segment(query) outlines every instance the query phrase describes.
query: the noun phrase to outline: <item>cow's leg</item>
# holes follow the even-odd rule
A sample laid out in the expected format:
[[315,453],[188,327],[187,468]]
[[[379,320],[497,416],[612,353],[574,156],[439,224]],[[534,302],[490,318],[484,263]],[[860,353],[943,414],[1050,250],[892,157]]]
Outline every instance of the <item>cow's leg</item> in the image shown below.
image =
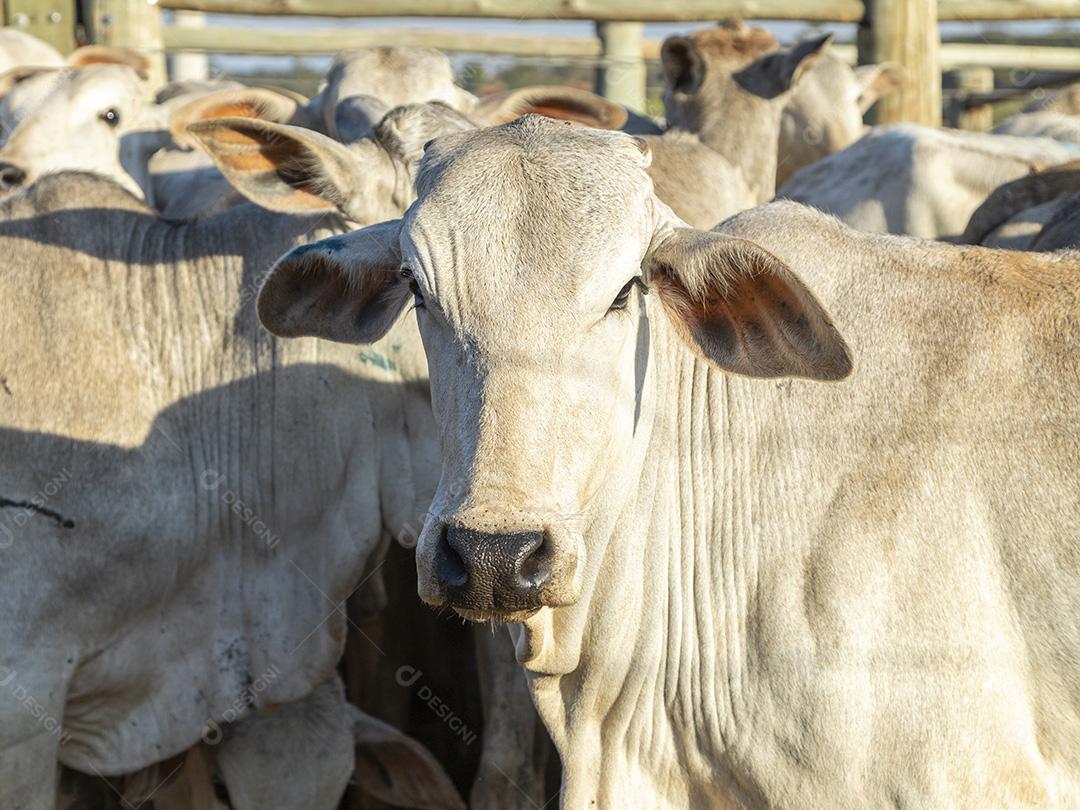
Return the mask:
[[55,679],[38,677],[28,668],[0,665],[0,806],[6,810],[52,810],[56,797],[58,769],[58,752],[62,737],[63,688]]
[[512,640],[504,627],[493,630],[485,624],[474,628],[484,714],[483,747],[479,769],[471,791],[470,806],[474,810],[534,810],[547,804],[547,798],[544,794],[546,764],[553,746],[533,705],[524,673],[515,658]]

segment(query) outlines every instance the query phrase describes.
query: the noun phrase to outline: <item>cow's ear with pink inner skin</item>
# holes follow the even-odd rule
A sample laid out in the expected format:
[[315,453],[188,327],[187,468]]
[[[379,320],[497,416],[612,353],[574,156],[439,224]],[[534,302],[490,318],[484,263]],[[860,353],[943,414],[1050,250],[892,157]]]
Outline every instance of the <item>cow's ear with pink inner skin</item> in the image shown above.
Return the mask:
[[258,205],[281,213],[304,214],[337,212],[356,222],[373,222],[389,218],[380,202],[391,195],[385,188],[394,181],[394,166],[375,144],[363,152],[354,151],[324,135],[305,128],[248,117],[228,117],[194,122],[185,131],[213,160],[233,188]]
[[279,259],[267,275],[258,295],[257,309],[260,322],[271,333],[281,337],[311,336],[344,343],[370,343],[384,336],[403,311],[409,299],[409,287],[398,277],[401,257],[398,241],[401,220],[392,220],[341,236],[336,236],[296,248]]
[[722,370],[748,376],[766,378],[793,376],[826,381],[845,379],[852,371],[853,364],[849,348],[820,303],[790,268],[772,254],[753,242],[710,232],[680,228],[653,250],[645,260],[646,274],[681,336],[699,355]]

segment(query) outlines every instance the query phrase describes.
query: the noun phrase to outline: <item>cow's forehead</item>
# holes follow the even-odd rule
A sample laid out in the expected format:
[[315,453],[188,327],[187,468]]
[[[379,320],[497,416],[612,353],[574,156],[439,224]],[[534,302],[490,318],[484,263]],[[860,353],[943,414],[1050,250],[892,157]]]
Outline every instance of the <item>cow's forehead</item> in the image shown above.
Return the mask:
[[483,223],[476,217],[494,217],[494,221],[521,219],[536,223],[532,229],[569,223],[580,237],[616,227],[635,213],[626,206],[651,194],[652,186],[645,170],[651,157],[642,142],[625,134],[591,129],[538,116],[526,116],[505,125],[457,133],[436,139],[426,152],[416,179],[418,209],[471,228]]
[[391,104],[402,104],[444,97],[445,91],[455,89],[450,62],[443,53],[429,49],[386,47],[343,52],[337,57],[328,74],[328,83],[337,85],[339,97],[361,94],[372,95]]
[[500,301],[530,299],[532,307],[556,290],[561,298],[588,304],[594,292],[610,293],[611,274],[621,275],[641,257],[649,242],[653,226],[652,185],[646,171],[648,154],[636,139],[620,133],[602,132],[531,116],[500,126],[438,138],[428,150],[417,180],[418,200],[406,217],[404,239],[406,255],[413,253],[432,278],[445,308],[462,312],[496,298]]
[[72,71],[65,81],[58,83],[53,90],[54,95],[74,100],[84,100],[89,103],[109,103],[138,98],[141,82],[133,69],[126,65],[93,65]]

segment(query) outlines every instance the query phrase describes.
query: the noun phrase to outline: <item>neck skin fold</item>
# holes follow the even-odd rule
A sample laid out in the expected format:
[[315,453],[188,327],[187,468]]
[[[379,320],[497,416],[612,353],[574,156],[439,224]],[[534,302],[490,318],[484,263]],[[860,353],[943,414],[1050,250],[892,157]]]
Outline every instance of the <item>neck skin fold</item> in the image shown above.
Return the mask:
[[529,672],[535,702],[565,762],[563,807],[624,806],[636,796],[640,806],[722,806],[733,795],[747,794],[724,767],[727,750],[737,741],[745,703],[747,657],[739,642],[747,636],[749,606],[755,587],[757,560],[751,537],[752,493],[735,490],[744,455],[729,438],[733,421],[745,417],[731,400],[730,380],[688,350],[654,301],[642,328],[649,329],[649,365],[641,393],[641,416],[632,442],[607,488],[590,509],[589,569],[582,601],[568,608],[541,611],[518,634],[518,654]]

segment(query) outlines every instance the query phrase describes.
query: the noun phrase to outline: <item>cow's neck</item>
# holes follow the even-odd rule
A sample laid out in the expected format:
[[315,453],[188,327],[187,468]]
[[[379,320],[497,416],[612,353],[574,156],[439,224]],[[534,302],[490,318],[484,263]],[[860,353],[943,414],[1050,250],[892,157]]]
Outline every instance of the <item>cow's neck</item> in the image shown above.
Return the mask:
[[726,158],[742,175],[754,204],[766,202],[774,196],[776,185],[777,151],[780,128],[780,106],[757,99],[739,105],[750,107],[741,115],[729,108],[712,108],[704,110],[698,129],[699,138],[708,146]]
[[[617,519],[603,527],[609,538],[594,588],[586,595],[581,612],[553,632],[554,647],[574,645],[580,632],[580,661],[568,676],[533,679],[536,702],[565,762],[564,807],[623,806],[636,795],[640,806],[724,806],[728,797],[756,793],[729,760],[746,730],[751,683],[745,648],[761,554],[755,530],[760,482],[753,478],[755,418],[752,405],[735,395],[741,386],[688,352],[664,321],[653,328],[650,379],[645,396],[652,399],[650,430],[641,430],[626,460],[635,484]],[[597,529],[606,518],[596,516]]]
[[119,240],[108,260],[110,276],[119,276],[126,294],[115,298],[122,321],[140,334],[133,344],[141,347],[148,367],[158,368],[162,384],[156,389],[164,405],[182,396],[270,368],[275,363],[276,341],[260,327],[254,309],[261,279],[276,257],[307,238],[327,230],[314,218],[275,214],[248,204],[204,221],[174,225],[150,219]]

